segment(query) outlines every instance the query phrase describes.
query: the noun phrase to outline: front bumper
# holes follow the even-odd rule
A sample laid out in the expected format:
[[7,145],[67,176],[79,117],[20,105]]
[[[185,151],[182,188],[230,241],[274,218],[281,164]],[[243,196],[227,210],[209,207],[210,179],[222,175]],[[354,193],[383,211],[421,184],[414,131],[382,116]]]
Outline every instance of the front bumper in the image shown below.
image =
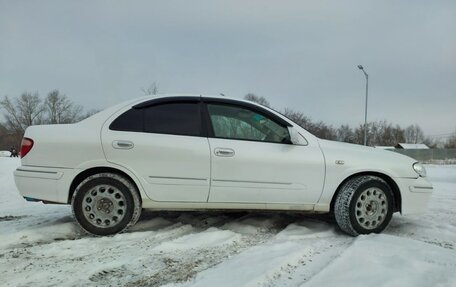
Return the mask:
[[433,190],[433,186],[427,179],[422,177],[415,178],[395,178],[395,180],[398,185],[401,192],[401,212],[403,215],[424,213],[430,200]]
[[15,183],[20,194],[28,201],[44,201],[60,203],[67,203],[69,187],[71,183],[71,176],[75,171],[72,169],[53,168],[43,167],[21,166],[14,171],[14,175]]

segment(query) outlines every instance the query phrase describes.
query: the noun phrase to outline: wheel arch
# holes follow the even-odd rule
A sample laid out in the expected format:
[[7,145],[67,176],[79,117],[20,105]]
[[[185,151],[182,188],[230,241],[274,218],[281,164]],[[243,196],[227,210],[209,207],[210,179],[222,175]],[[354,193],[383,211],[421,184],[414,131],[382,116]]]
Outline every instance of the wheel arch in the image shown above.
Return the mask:
[[393,193],[394,207],[393,213],[398,211],[401,212],[402,200],[400,190],[396,182],[389,176],[383,173],[370,171],[366,171],[364,172],[359,172],[351,175],[343,180],[338,186],[335,193],[333,194],[330,205],[330,212],[333,212],[336,199],[342,187],[345,183],[353,178],[360,176],[364,176],[369,175],[378,177],[384,180],[390,187]]
[[120,170],[112,167],[102,166],[97,166],[99,167],[94,167],[84,170],[77,175],[72,181],[69,190],[67,202],[69,204],[71,204],[71,201],[76,188],[83,180],[92,175],[100,173],[107,173],[105,172],[114,173],[120,175],[124,177],[128,180],[135,186],[138,191],[139,197],[142,204],[142,198],[141,191],[140,187],[132,177],[123,171]]

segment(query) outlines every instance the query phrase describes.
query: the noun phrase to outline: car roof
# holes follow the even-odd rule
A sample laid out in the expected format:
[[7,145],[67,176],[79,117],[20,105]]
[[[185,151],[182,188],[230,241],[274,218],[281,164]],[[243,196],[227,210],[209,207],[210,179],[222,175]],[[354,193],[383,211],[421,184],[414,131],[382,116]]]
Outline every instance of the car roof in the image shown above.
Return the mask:
[[255,102],[246,100],[245,99],[226,96],[221,94],[222,95],[206,94],[183,94],[178,93],[174,94],[159,94],[147,96],[139,98],[137,98],[137,102],[139,106],[140,104],[152,100],[158,99],[173,98],[195,98],[199,97],[207,99],[213,99],[230,100],[247,103],[265,108],[265,107]]
[[251,102],[245,100],[233,97],[226,96],[222,94],[218,95],[210,94],[183,94],[178,93],[174,94],[161,94],[151,95],[144,97],[140,98],[143,99],[151,99],[162,98],[181,97],[190,97],[188,98],[195,97],[214,98],[225,99],[229,99],[247,102]]

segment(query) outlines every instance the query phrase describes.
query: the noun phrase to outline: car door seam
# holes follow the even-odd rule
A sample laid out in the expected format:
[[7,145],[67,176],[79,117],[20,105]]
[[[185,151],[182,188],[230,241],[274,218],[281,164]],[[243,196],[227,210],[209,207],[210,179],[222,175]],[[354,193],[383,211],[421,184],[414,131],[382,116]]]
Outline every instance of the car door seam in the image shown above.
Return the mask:
[[206,201],[208,204],[209,200],[211,191],[212,183],[212,150],[209,138],[207,136],[207,140],[209,151],[209,157],[210,155],[209,162],[209,186],[208,193]]

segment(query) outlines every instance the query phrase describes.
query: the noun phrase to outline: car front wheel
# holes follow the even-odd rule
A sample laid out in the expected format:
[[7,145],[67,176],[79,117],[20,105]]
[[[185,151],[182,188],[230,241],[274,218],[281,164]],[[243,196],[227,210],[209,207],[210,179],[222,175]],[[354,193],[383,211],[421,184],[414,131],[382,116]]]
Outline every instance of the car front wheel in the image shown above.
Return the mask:
[[379,233],[385,229],[391,220],[393,212],[393,194],[389,185],[380,177],[368,176],[363,176],[355,177],[347,181],[340,189],[335,202],[334,209],[334,214],[339,227],[345,232],[355,237],[360,234]]
[[136,187],[127,179],[117,174],[111,173],[100,173],[88,177],[77,186],[72,198],[72,207],[73,213],[78,223],[86,232],[96,235],[107,235],[119,233],[124,231],[131,226],[134,225],[139,218],[141,211],[141,206],[140,197]]

